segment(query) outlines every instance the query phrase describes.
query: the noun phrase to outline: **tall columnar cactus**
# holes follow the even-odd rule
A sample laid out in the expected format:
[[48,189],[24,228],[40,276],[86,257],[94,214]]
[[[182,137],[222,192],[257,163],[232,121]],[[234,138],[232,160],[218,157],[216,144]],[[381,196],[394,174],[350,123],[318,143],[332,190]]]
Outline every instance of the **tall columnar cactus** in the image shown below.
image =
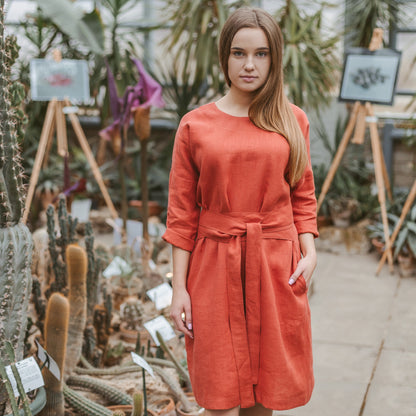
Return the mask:
[[0,0],[0,356],[5,363],[10,362],[4,350],[5,343],[10,342],[15,352],[16,361],[23,358],[24,339],[27,321],[27,312],[29,296],[31,289],[31,273],[32,239],[29,230],[21,221],[24,204],[24,189],[22,179],[22,168],[19,156],[18,134],[21,128],[24,113],[17,109],[22,98],[22,86],[17,83],[12,83],[10,79],[11,67],[18,56],[18,49],[15,37],[11,36],[5,37],[4,30],[4,0]]
[[60,195],[58,205],[58,222],[60,230],[59,237],[55,228],[55,209],[50,205],[46,211],[47,219],[47,229],[49,237],[49,242],[48,246],[52,262],[52,268],[55,276],[55,280],[51,285],[48,295],[55,292],[60,292],[66,294],[67,290],[67,278],[66,255],[66,247],[70,244],[76,242],[75,231],[77,224],[77,218],[73,219],[71,215],[68,215],[66,207],[66,199],[64,195]]
[[56,362],[60,369],[61,375],[61,379],[57,380],[46,367],[43,371],[43,375],[45,383],[45,387],[47,396],[47,403],[40,416],[64,416],[63,378],[68,332],[69,310],[69,302],[64,296],[58,293],[53,293],[49,299],[46,313],[45,324],[45,346],[47,351]]
[[76,244],[69,244],[66,249],[66,258],[68,275],[69,291],[68,297],[70,306],[70,318],[68,332],[68,339],[67,352],[65,364],[66,371],[66,375],[70,374],[77,364],[81,356],[84,332],[86,322],[87,300],[87,289],[86,285],[87,271],[87,255],[84,249]]

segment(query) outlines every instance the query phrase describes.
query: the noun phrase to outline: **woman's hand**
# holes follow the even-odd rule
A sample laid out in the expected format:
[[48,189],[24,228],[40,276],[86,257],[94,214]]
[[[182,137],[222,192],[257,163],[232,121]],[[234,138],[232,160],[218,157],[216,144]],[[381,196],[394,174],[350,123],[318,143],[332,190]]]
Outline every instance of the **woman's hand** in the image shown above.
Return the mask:
[[317,263],[317,259],[314,241],[314,235],[311,233],[303,233],[299,235],[299,241],[300,247],[303,257],[299,261],[296,268],[295,272],[291,276],[289,280],[289,284],[293,285],[299,277],[302,274],[306,282],[307,288],[309,288],[313,273],[316,267]]
[[192,323],[191,302],[190,296],[185,287],[181,288],[174,288],[171,307],[170,310],[170,316],[174,323],[175,329],[187,335],[193,339]]
[[313,272],[315,268],[317,263],[316,259],[316,255],[307,255],[300,259],[297,265],[295,272],[291,276],[289,280],[289,285],[293,285],[301,274],[304,278],[308,289],[311,282]]

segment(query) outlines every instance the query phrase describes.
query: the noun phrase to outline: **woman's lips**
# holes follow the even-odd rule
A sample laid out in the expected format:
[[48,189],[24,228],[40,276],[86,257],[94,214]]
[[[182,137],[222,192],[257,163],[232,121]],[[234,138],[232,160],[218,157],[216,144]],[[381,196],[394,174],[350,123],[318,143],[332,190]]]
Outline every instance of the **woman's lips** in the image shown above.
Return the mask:
[[240,77],[243,81],[248,82],[253,82],[256,78],[257,77],[251,76],[242,76]]

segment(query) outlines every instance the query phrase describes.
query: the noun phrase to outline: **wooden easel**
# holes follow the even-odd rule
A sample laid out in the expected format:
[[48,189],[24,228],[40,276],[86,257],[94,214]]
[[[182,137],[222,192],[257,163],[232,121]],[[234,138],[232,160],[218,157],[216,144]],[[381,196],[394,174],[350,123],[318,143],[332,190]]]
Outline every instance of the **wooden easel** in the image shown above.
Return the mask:
[[[317,206],[317,213],[319,211],[337,170],[344,154],[355,126],[354,136],[351,141],[356,144],[363,144],[365,135],[366,126],[368,125],[370,130],[371,143],[374,165],[376,182],[378,191],[378,198],[381,210],[384,233],[386,243],[385,254],[388,260],[390,271],[393,272],[393,260],[392,256],[386,206],[385,193],[386,188],[390,201],[392,198],[392,194],[388,175],[384,159],[377,127],[377,119],[374,114],[373,105],[369,102],[364,102],[356,101],[353,108],[352,113],[341,141],[322,187]],[[369,50],[372,51],[379,49],[382,44],[382,29],[375,29],[370,43]]]
[[[398,235],[405,218],[411,208],[413,203],[416,198],[416,180],[415,180],[403,207],[399,220],[393,232],[388,245],[391,249]],[[386,260],[388,254],[386,249],[380,260],[376,271],[376,275],[379,274]]]
[[[68,153],[67,134],[64,107],[71,107],[69,100],[59,101],[53,98],[48,105],[44,123],[43,126],[31,176],[29,186],[23,217],[23,222],[26,223],[34,193],[38,180],[41,167],[46,165],[52,145],[54,133],[56,132],[58,152],[59,156],[65,157]],[[104,198],[113,218],[117,218],[118,214],[113,204],[105,184],[86,137],[83,131],[78,118],[76,114],[71,111],[68,115],[80,145],[85,155]]]

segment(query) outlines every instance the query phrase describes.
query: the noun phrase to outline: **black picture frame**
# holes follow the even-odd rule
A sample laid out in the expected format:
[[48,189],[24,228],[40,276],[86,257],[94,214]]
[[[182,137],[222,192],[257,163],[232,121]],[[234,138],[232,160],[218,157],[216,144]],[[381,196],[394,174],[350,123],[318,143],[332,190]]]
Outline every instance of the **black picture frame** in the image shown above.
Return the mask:
[[377,104],[389,105],[393,105],[395,91],[399,69],[401,56],[401,52],[391,49],[381,49],[374,51],[370,51],[365,48],[350,48],[347,52],[345,57],[342,78],[338,100],[349,102],[354,101],[369,102]]

